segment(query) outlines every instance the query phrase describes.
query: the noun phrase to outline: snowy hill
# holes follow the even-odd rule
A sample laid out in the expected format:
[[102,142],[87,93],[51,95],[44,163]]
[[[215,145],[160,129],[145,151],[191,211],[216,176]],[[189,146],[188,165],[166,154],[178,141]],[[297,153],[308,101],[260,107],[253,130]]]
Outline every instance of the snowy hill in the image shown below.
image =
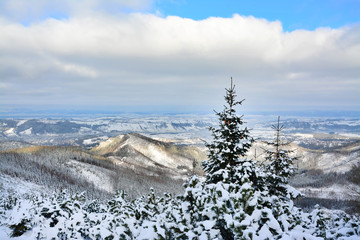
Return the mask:
[[[139,134],[128,134],[108,139],[90,152],[76,147],[32,146],[23,146],[4,142],[0,144],[0,158],[1,164],[0,173],[4,176],[10,176],[56,189],[69,188],[75,191],[88,191],[94,198],[102,195],[112,194],[117,190],[125,190],[132,197],[138,196],[148,192],[151,187],[155,187],[157,193],[168,192],[178,193],[182,188],[183,180],[194,171],[200,173],[199,162],[206,157],[204,152],[196,147],[175,145],[151,139]],[[192,169],[195,161],[196,168]]]
[[197,167],[193,168],[193,164],[198,167],[202,160],[206,159],[206,155],[204,149],[199,147],[189,145],[185,146],[179,145],[175,145],[152,139],[136,133],[130,133],[132,134],[120,135],[114,138],[111,138],[104,142],[102,142],[96,147],[91,150],[91,152],[108,157],[111,159],[117,160],[124,165],[132,165],[138,167],[147,168],[151,171],[158,170],[171,171],[174,177],[182,175],[184,176],[192,171],[200,173],[201,168]]
[[[294,164],[295,169],[297,169],[297,173],[294,177],[290,179],[290,184],[305,194],[306,197],[339,200],[349,200],[360,201],[360,186],[349,181],[350,174],[349,172],[355,164],[360,164],[360,143],[355,143],[331,150],[317,150],[304,148],[292,142],[289,146],[284,147],[284,149],[293,150],[291,156],[298,157]],[[262,142],[255,142],[248,153],[249,158],[255,159],[261,163],[266,163],[264,156],[264,151],[269,148]]]
[[[317,150],[305,148],[293,143],[285,147],[285,149],[293,151],[292,156],[297,156],[298,160],[294,162],[295,167],[300,171],[312,169],[313,170],[320,170],[326,173],[333,172],[342,173],[350,170],[352,166],[360,161],[360,143],[356,141],[355,143],[340,147],[329,150],[319,149]],[[264,162],[264,150],[268,148],[265,143],[259,141],[254,143],[248,154],[249,157],[254,158],[256,157],[257,161]]]

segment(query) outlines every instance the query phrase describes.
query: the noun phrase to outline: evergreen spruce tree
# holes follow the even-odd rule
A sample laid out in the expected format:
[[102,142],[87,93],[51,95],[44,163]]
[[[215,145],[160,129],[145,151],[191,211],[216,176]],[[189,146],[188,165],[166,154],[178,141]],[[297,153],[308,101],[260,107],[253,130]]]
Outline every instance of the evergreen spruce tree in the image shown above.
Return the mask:
[[235,107],[242,104],[244,100],[238,101],[236,99],[235,85],[233,83],[231,78],[231,85],[229,89],[226,89],[226,93],[225,97],[226,103],[222,112],[215,112],[218,117],[219,124],[219,128],[210,127],[209,129],[212,133],[213,139],[212,143],[207,143],[206,145],[209,151],[208,156],[208,162],[204,162],[204,170],[206,174],[206,183],[216,183],[220,182],[231,183],[244,183],[241,179],[244,176],[250,180],[255,188],[261,186],[256,175],[254,162],[245,158],[246,155],[254,140],[249,134],[249,131],[247,127],[241,128],[244,123],[242,117],[237,115]]
[[296,157],[291,157],[290,154],[294,151],[290,150],[287,150],[284,148],[290,144],[290,142],[282,140],[281,132],[284,128],[284,126],[280,124],[280,117],[279,115],[277,125],[273,125],[272,127],[275,131],[275,139],[272,141],[264,141],[267,145],[273,148],[269,150],[265,150],[266,157],[265,158],[268,163],[267,167],[268,173],[268,182],[269,193],[272,195],[282,196],[286,197],[288,194],[288,178],[294,174],[293,161],[296,160]]

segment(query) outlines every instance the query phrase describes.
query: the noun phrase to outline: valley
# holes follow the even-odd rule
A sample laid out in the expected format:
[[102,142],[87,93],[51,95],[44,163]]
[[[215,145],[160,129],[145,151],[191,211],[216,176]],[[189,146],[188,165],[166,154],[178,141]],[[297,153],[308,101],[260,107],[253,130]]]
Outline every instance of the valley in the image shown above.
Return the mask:
[[[138,197],[148,192],[152,186],[160,196],[163,192],[178,194],[183,191],[182,184],[191,175],[203,175],[201,162],[208,158],[204,143],[211,138],[207,127],[217,125],[216,118],[209,116],[180,115],[170,116],[135,116],[108,117],[92,119],[0,119],[0,134],[1,188],[7,192],[16,191],[16,186],[19,181],[24,185],[31,183],[35,191],[50,192],[57,189],[68,189],[73,192],[84,191],[92,198],[105,199],[119,190],[125,190],[131,198]],[[297,173],[289,182],[301,191],[310,199],[323,199],[360,201],[360,189],[359,184],[351,180],[349,174],[354,166],[360,162],[360,119],[305,119],[284,118],[285,134],[284,138],[292,143],[288,146],[299,159],[294,163]],[[257,140],[248,153],[248,158],[255,159],[260,163],[264,163],[264,151],[267,147],[262,141],[272,139],[274,134],[271,128],[272,122],[263,117],[251,116],[246,119],[251,132]]]

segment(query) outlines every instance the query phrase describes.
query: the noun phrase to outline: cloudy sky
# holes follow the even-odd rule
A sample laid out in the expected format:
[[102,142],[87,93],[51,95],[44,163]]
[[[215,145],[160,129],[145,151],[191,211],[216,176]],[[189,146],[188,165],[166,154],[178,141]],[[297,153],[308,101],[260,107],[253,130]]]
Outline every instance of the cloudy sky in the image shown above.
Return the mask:
[[245,98],[245,109],[255,111],[355,111],[360,109],[360,0],[318,0],[290,1],[286,0],[260,1],[226,0],[221,1],[197,0],[107,0],[0,0],[0,111],[10,111],[15,108],[31,110],[48,109],[103,110],[161,112],[202,112],[222,108],[224,88],[229,86],[231,76],[235,82],[239,98]]

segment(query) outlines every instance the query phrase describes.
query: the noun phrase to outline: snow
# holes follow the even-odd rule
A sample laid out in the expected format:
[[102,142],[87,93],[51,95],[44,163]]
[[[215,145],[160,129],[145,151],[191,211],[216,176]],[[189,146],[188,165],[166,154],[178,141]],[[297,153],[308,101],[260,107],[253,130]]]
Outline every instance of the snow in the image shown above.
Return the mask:
[[32,133],[32,127],[30,127],[30,128],[25,130],[19,133],[22,135],[31,135]]
[[0,225],[0,239],[4,240],[8,240],[12,239],[17,240],[26,240],[25,236],[23,236],[15,238],[10,238],[11,232],[11,230],[3,225]]
[[360,138],[360,134],[350,133],[339,133],[339,135],[351,138]]
[[352,200],[358,200],[359,196],[358,192],[360,192],[360,186],[354,184],[348,183],[347,185],[333,184],[334,185],[319,188],[311,187],[302,188],[298,188],[298,190],[308,197],[313,197],[326,199],[345,200],[343,199]]
[[[187,166],[189,169],[192,164],[192,160],[186,157],[181,156],[180,154],[176,154],[177,147],[166,149],[165,145],[161,144],[153,143],[137,135],[129,134],[127,135],[120,135],[117,137],[111,138],[104,142],[101,142],[95,149],[96,151],[103,152],[109,152],[113,153],[124,147],[128,146],[147,158],[132,159],[128,159],[130,160],[125,162],[131,161],[135,164],[140,164],[141,166],[164,167],[168,167],[167,171],[168,170],[174,171],[180,173],[186,173],[187,171],[185,168],[181,169],[177,169],[178,166]],[[127,141],[120,141],[125,138]],[[124,157],[122,160],[126,160]]]
[[23,196],[34,193],[35,194],[44,194],[49,193],[49,189],[41,185],[38,185],[34,183],[25,181],[18,178],[16,178],[8,176],[0,175],[0,197],[7,194],[14,195]]
[[207,221],[203,221],[202,223],[205,229],[208,230],[212,229],[216,223],[215,220],[205,220]]
[[173,167],[176,162],[168,156],[166,152],[161,150],[158,148],[152,145],[149,145],[147,149],[145,151],[143,150],[149,157],[159,163],[168,167]]
[[113,186],[111,185],[111,181],[110,174],[114,174],[115,173],[111,171],[106,169],[100,169],[99,167],[85,163],[80,162],[72,160],[71,160],[65,164],[69,166],[69,171],[75,172],[73,173],[75,174],[79,174],[83,176],[91,182],[97,187],[106,191],[110,193],[114,192]]
[[104,141],[110,139],[106,136],[101,136],[103,137],[92,138],[83,140],[83,145],[91,145]]
[[25,123],[26,122],[28,121],[26,120],[20,120],[17,124],[17,126],[19,126]]
[[85,139],[87,140],[83,140],[83,144],[86,145],[90,145],[95,143],[96,142],[92,139]]
[[7,130],[3,133],[6,135],[10,137],[13,136],[17,136],[17,134],[15,132],[15,128],[11,128]]
[[305,138],[314,138],[313,134],[307,134],[297,133],[293,135],[296,137]]
[[325,172],[335,171],[334,170],[335,168],[337,172],[345,172],[350,170],[353,164],[357,163],[360,159],[359,152],[352,152],[354,153],[346,154],[348,155],[333,153],[325,153],[320,155],[316,160],[317,164],[317,168],[321,169]]
[[[285,207],[290,210],[292,214],[302,220],[290,230],[286,230],[290,226],[291,218],[286,214],[276,217],[273,213],[273,209],[259,205],[258,199],[262,197],[266,202],[269,198],[262,196],[261,192],[256,192],[254,199],[257,199],[254,204],[255,210],[250,214],[245,214],[243,207],[232,209],[235,213],[230,214],[222,211],[230,211],[223,208],[224,203],[236,201],[240,197],[234,192],[227,192],[230,185],[221,183],[206,185],[196,177],[191,178],[196,183],[193,188],[188,186],[184,196],[192,196],[201,207],[199,209],[184,198],[180,200],[173,199],[169,202],[160,201],[159,197],[150,197],[153,195],[130,202],[123,199],[120,195],[114,196],[112,205],[101,205],[99,211],[89,212],[86,203],[74,196],[58,195],[49,198],[43,197],[27,199],[21,197],[14,208],[5,211],[5,214],[0,214],[0,239],[12,239],[17,240],[30,239],[36,239],[39,233],[46,239],[58,238],[58,234],[65,233],[72,239],[81,239],[80,231],[87,234],[89,239],[95,239],[97,235],[102,239],[112,236],[116,239],[120,239],[120,234],[132,233],[131,239],[154,239],[165,238],[166,231],[176,227],[176,232],[172,231],[172,234],[180,234],[186,231],[186,236],[201,239],[221,239],[220,231],[216,226],[219,219],[218,213],[226,220],[225,224],[228,228],[232,226],[244,228],[242,235],[237,235],[236,238],[243,238],[248,234],[252,234],[252,239],[324,239],[317,236],[317,231],[321,231],[317,224],[321,221],[326,221],[327,226],[324,233],[330,239],[359,239],[359,225],[360,219],[351,218],[340,211],[332,211],[324,209],[316,209],[310,213],[305,213],[289,205],[274,205],[280,207]],[[19,237],[9,238],[11,232],[7,225],[21,223],[23,219],[29,219],[31,228]],[[221,190],[223,197],[217,198],[215,202],[209,200],[216,196],[211,189]],[[1,178],[6,184],[17,179]],[[280,222],[286,225],[284,233],[280,226]],[[191,213],[194,220],[191,220],[189,209],[195,208]],[[207,215],[207,220],[196,218]],[[133,217],[135,212],[141,215],[137,218]]]

